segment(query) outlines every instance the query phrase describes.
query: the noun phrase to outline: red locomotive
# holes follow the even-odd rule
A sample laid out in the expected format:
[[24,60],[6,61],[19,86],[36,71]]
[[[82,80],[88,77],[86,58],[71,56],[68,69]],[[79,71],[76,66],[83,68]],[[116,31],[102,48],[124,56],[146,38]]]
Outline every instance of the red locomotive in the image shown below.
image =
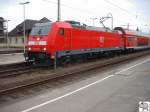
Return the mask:
[[56,58],[62,59],[71,58],[69,57],[86,56],[99,55],[103,53],[110,52],[121,52],[127,50],[127,51],[131,51],[141,49],[150,48],[150,36],[138,34],[138,32],[126,30],[120,27],[115,28],[114,31],[110,31],[109,29],[91,26],[88,26],[84,24],[82,26],[79,22],[71,21],[63,21],[65,22],[42,23],[38,23],[34,26],[30,35],[28,39],[27,47],[27,51],[25,56],[26,60],[31,61],[29,60],[36,61],[42,61],[51,62],[51,64],[56,56],[58,57]]

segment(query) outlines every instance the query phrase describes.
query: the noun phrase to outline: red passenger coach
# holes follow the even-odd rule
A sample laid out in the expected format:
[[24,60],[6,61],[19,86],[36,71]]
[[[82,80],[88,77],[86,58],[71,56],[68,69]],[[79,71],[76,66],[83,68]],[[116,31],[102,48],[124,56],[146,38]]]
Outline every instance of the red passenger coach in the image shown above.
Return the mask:
[[125,45],[126,43],[126,49],[134,50],[134,48],[136,48],[138,46],[137,41],[137,37],[135,32],[127,30],[128,29],[124,29],[125,31],[125,36],[126,40]]
[[130,30],[121,28],[122,27],[116,27],[115,30],[117,30],[121,32],[123,37],[124,37],[124,45],[126,50],[129,51],[142,50],[150,48],[150,35],[145,34],[141,32],[137,31]]
[[[140,45],[147,45],[146,42],[149,44],[150,41],[144,37],[144,41],[142,38],[138,39],[136,34],[132,32],[133,33],[130,33],[125,30],[118,27],[113,31],[111,31],[107,29],[93,26],[88,26],[84,24],[82,26],[79,22],[71,21],[66,21],[64,22],[57,22],[49,23],[51,22],[45,23],[39,23],[35,24],[29,37],[28,40],[27,52],[25,56],[28,61],[32,60],[33,61],[41,61],[53,63],[53,61],[57,53],[57,58],[62,59],[69,59],[73,57],[84,56],[88,57],[91,56],[96,55],[100,55],[104,53],[117,52],[121,52],[125,50],[126,49],[132,49],[137,48],[140,42]],[[123,34],[118,33],[119,29],[122,33]]]
[[129,48],[133,50],[138,50],[143,49],[150,48],[150,35],[147,35],[143,33],[136,31],[124,29],[125,35],[124,35],[126,39],[126,49],[130,49]]

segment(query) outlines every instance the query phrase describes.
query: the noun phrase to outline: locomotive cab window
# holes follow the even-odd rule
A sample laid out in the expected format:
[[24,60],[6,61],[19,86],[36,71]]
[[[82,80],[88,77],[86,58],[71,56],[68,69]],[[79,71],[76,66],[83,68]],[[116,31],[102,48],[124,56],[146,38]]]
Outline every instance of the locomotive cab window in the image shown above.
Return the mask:
[[46,35],[44,36],[48,35],[49,32],[51,28],[51,23],[49,22],[45,23],[36,23],[32,29],[31,34],[31,35],[36,36],[41,36]]
[[64,29],[65,28],[60,28],[58,33],[60,34],[58,35],[64,36],[64,32],[65,34]]

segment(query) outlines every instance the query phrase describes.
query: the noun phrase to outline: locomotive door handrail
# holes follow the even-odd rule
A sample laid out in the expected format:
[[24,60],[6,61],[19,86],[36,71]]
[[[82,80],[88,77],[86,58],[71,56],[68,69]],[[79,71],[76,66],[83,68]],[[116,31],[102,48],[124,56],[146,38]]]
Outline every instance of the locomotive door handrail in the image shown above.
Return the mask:
[[72,47],[72,31],[70,29],[70,50]]

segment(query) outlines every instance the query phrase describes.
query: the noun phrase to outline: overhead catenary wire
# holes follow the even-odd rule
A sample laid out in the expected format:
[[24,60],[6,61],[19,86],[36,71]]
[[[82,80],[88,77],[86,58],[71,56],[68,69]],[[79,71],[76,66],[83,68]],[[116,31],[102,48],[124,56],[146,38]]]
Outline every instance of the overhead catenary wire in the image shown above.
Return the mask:
[[[96,15],[96,12],[91,11],[87,10],[74,7],[71,6],[63,3],[61,3],[61,6],[65,7],[76,10],[81,11],[87,13],[93,14],[94,12]],[[122,8],[115,4],[107,0],[104,0],[105,2],[112,5],[125,12],[133,16],[137,16],[136,14],[130,13],[132,12],[127,10],[123,8]],[[51,3],[57,5],[57,2],[50,0],[43,0],[43,1]]]
[[113,3],[108,0],[104,0],[105,2],[119,9],[124,12],[128,13],[129,15],[137,17],[137,15],[128,10],[121,7]]
[[[126,9],[121,7],[114,3],[109,1],[110,0],[104,0],[105,2],[119,9],[124,12],[125,12],[134,17],[137,19],[138,18],[139,20],[139,17],[137,13],[136,14]],[[147,22],[148,19],[144,17],[140,17],[141,19],[145,21],[146,20]]]
[[[98,14],[95,12],[87,10],[74,7],[71,6],[63,3],[61,3],[61,6],[72,9],[78,11],[90,14],[91,15]],[[121,10],[122,11],[127,13],[128,14],[137,18],[137,14],[130,13],[132,12],[130,11],[125,9],[113,3],[108,0],[102,0],[105,2],[108,4],[109,4]],[[43,1],[51,3],[57,5],[57,2],[50,0],[43,0]]]
[[[61,3],[61,6],[72,9],[73,10],[77,11],[81,13],[86,13],[92,16],[94,16],[98,14],[96,12],[83,9],[75,7],[73,7],[67,4]],[[109,1],[110,0],[103,0],[104,2],[113,6],[119,9],[119,10],[124,12],[131,16],[135,17],[137,19],[138,18],[139,20],[138,14],[136,14],[126,9],[121,7],[114,3]],[[52,4],[58,5],[57,4],[57,0],[56,2],[51,0],[44,0],[42,1],[48,2]],[[146,20],[146,18],[140,17],[142,20]]]
[[[64,3],[60,3],[62,7],[70,8],[71,9],[77,11],[81,13],[85,13],[89,14],[93,16],[98,15],[98,13],[96,13],[96,12],[83,9],[75,7],[73,7],[69,5]],[[45,2],[51,3],[52,4],[57,5],[57,1],[47,0],[42,0]],[[90,16],[90,18],[91,18],[91,17]]]
[[[63,3],[59,3],[61,4],[61,6],[72,9],[76,11],[78,11],[90,14],[91,15],[97,14],[95,12],[87,10],[74,7],[71,6]],[[43,1],[57,5],[57,2],[49,0],[43,0]]]

